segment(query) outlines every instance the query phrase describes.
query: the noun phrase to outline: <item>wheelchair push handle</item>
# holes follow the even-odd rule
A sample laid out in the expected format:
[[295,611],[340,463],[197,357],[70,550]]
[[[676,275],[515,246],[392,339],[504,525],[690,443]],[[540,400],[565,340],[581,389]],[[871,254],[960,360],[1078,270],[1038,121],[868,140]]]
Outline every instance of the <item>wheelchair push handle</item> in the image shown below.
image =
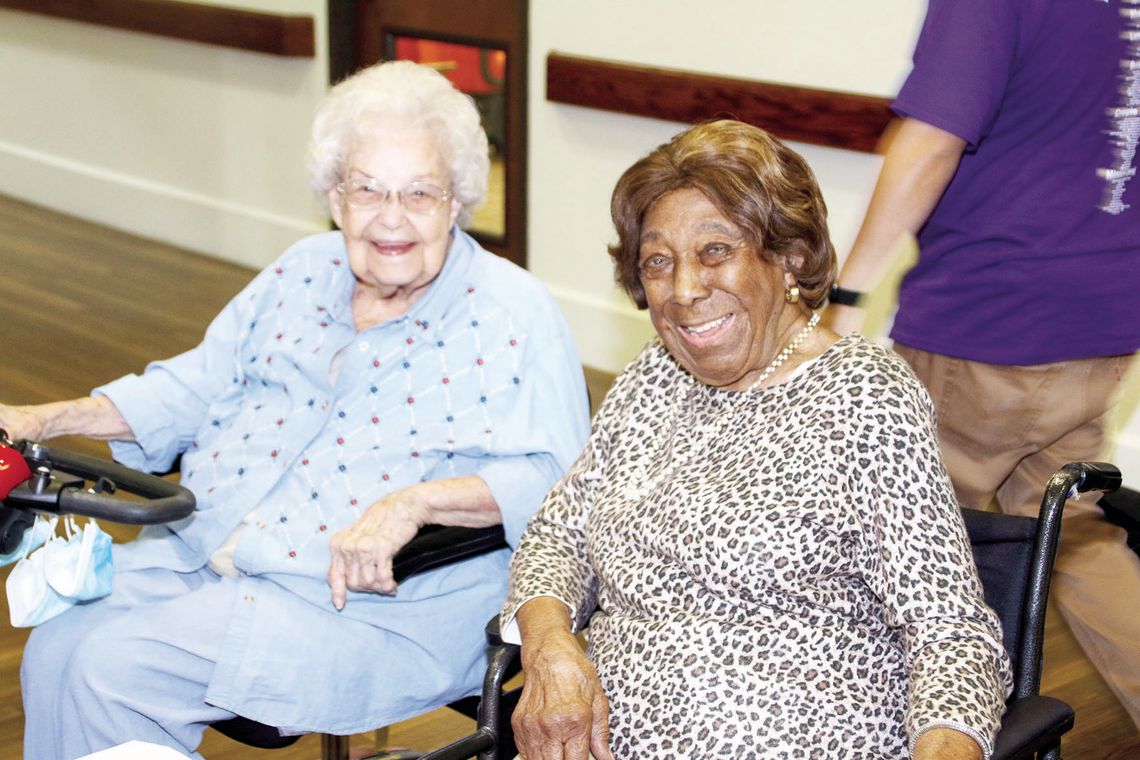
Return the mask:
[[1065,465],[1057,475],[1066,474],[1073,479],[1072,487],[1078,492],[1099,491],[1110,493],[1120,489],[1122,482],[1122,472],[1113,464],[1102,462],[1078,462]]
[[1060,524],[1063,507],[1067,500],[1079,494],[1091,491],[1112,492],[1118,490],[1122,483],[1122,472],[1114,465],[1106,462],[1082,461],[1065,464],[1051,477],[1046,486],[1041,505],[1040,518],[1044,524],[1044,532],[1052,536],[1051,543],[1055,543],[1060,530]]
[[[11,491],[4,502],[9,507],[49,513],[81,515],[121,523],[141,525],[171,522],[188,517],[195,509],[195,498],[189,490],[178,484],[153,475],[134,470],[112,461],[87,456],[73,452],[53,449],[38,443],[20,441],[14,445],[23,455],[33,473],[31,479]],[[120,490],[143,498],[143,500],[129,500],[116,497],[115,492]],[[60,473],[77,476],[79,481],[65,479]]]

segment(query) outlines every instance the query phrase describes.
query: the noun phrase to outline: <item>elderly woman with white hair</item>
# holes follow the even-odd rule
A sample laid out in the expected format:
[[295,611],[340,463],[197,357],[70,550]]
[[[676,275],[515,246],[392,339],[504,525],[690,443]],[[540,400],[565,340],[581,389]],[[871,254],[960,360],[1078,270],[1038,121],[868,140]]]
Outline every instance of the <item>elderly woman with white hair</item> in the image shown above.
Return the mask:
[[34,630],[22,667],[26,758],[69,758],[138,738],[193,753],[207,724],[239,715],[295,732],[353,733],[397,721],[476,691],[485,664],[481,628],[503,599],[509,551],[504,550],[406,580],[397,589],[391,574],[391,557],[425,525],[503,526],[509,543],[516,542],[533,510],[579,452],[589,428],[585,386],[569,332],[547,291],[525,271],[487,252],[460,229],[486,193],[487,143],[473,103],[435,71],[397,61],[367,68],[333,88],[315,118],[309,172],[340,230],[302,239],[256,277],[213,321],[199,347],[94,390],[90,398],[28,407],[0,407],[0,425],[19,439],[75,434],[110,440],[115,458],[138,469],[164,471],[181,455],[182,480],[198,497],[197,511],[183,522],[145,529],[140,539],[115,548],[116,575],[111,596],[72,608]]

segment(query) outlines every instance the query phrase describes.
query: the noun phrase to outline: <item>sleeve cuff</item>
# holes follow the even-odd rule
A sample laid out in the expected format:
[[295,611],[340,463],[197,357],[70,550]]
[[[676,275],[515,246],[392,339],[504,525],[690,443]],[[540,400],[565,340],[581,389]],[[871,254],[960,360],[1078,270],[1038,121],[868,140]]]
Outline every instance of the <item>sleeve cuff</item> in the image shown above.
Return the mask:
[[173,418],[164,406],[154,402],[141,376],[131,374],[92,390],[91,396],[105,396],[112,402],[129,426],[135,437],[135,441],[110,441],[114,460],[133,468],[152,472],[168,470],[178,453],[178,438]]
[[571,621],[575,620],[575,611],[574,607],[556,595],[550,594],[535,594],[524,599],[514,605],[510,611],[504,611],[500,617],[500,638],[505,643],[517,645],[522,645],[521,634],[517,620],[517,614],[519,609],[528,602],[533,599],[546,596],[557,599],[567,606]]
[[527,455],[495,459],[479,469],[478,474],[488,486],[500,509],[505,536],[508,543],[512,548],[516,547],[530,519],[542,504],[547,492],[554,484],[557,478],[551,473],[544,472],[542,457],[538,455]]
[[908,756],[913,757],[916,744],[919,738],[925,733],[933,729],[944,728],[955,730],[968,736],[974,740],[983,751],[983,760],[990,760],[993,749],[992,742],[986,737],[982,736],[980,732],[958,721],[930,721],[919,726],[911,736],[908,745]]

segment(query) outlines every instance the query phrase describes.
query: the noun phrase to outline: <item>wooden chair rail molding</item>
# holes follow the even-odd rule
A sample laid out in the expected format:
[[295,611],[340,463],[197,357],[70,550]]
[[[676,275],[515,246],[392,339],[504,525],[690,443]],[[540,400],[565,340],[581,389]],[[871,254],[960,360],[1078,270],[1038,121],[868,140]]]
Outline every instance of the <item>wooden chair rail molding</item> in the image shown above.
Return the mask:
[[315,56],[314,21],[311,16],[278,14],[168,0],[0,0],[0,7],[107,26],[125,30],[154,34],[184,40],[288,57],[311,57]]
[[547,57],[547,99],[551,101],[687,123],[693,123],[720,116],[730,116],[761,127],[784,139],[873,153],[878,140],[893,116],[886,98],[708,75],[551,53]]

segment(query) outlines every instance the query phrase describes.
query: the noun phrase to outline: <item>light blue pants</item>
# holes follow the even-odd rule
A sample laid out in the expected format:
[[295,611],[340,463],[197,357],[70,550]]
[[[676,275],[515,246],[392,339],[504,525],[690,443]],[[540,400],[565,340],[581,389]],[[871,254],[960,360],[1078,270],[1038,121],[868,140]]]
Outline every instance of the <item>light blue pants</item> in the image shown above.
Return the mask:
[[75,607],[34,629],[26,646],[20,671],[25,715],[24,760],[68,760],[134,739],[167,746],[193,756],[207,724],[233,717],[233,713],[205,703],[205,693],[237,594],[237,584],[205,570],[190,574],[156,569],[116,573],[111,596]]

